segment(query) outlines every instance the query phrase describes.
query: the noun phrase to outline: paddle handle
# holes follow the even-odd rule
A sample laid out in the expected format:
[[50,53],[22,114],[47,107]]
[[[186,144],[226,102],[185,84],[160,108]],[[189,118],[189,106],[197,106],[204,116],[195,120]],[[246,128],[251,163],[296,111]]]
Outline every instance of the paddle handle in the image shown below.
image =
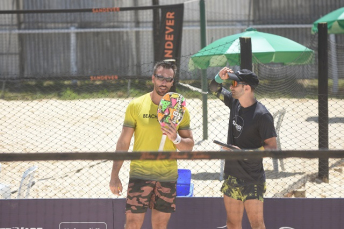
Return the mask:
[[158,151],[163,151],[163,150],[165,143],[166,139],[166,135],[164,134],[163,133],[160,144]]

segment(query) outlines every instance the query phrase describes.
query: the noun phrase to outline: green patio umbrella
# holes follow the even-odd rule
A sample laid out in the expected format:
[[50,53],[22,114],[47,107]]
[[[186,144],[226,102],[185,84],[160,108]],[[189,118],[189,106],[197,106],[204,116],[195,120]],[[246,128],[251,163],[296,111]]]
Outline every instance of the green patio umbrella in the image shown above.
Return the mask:
[[312,32],[313,34],[318,32],[318,23],[325,22],[327,23],[328,31],[329,34],[340,34],[344,33],[344,7],[340,8],[331,12],[317,20],[313,23]]
[[252,63],[272,63],[295,64],[306,64],[312,62],[313,58],[313,50],[310,49],[302,45],[287,38],[280,36],[267,33],[259,32],[255,29],[249,27],[245,32],[225,37],[215,41],[202,49],[191,57],[189,63],[189,68],[190,70],[198,68],[201,69],[206,69],[209,67],[219,67],[226,66],[227,62],[231,66],[240,65],[240,37],[251,37],[252,51],[253,56]]
[[335,44],[336,42],[335,34],[344,34],[344,7],[343,7],[329,13],[317,20],[313,23],[312,32],[313,34],[318,32],[318,24],[322,22],[326,22],[328,30],[329,38],[331,41],[330,45],[330,49],[332,61],[332,72],[333,86],[333,90],[332,88],[333,93],[337,93],[338,91],[338,77],[337,56]]

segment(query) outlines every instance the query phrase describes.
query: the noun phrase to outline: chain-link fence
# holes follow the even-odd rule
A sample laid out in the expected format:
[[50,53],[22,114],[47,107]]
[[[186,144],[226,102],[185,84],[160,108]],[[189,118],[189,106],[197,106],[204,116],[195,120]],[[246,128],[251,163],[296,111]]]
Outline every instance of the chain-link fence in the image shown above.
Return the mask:
[[[94,31],[87,31],[80,38],[77,57],[83,60],[78,68],[84,76],[97,75],[109,75],[111,80],[64,80],[61,76],[71,76],[70,47],[73,31],[69,28],[58,28],[61,24],[53,24],[53,30],[64,29],[63,36],[55,31],[45,31],[46,27],[40,31],[34,28],[34,34],[23,34],[26,28],[16,29],[18,19],[13,15],[2,21],[1,48],[0,74],[2,80],[0,107],[0,152],[5,153],[113,152],[123,124],[125,108],[132,99],[152,90],[151,75],[154,67],[151,28],[144,32],[142,28],[128,26],[123,18],[85,18],[80,14],[76,20],[87,28],[94,28]],[[314,150],[318,147],[318,90],[317,35],[310,35],[310,26],[291,26],[284,28],[270,25],[270,27],[262,26],[259,30],[286,36],[303,44],[315,51],[315,63],[302,66],[287,66],[279,64],[255,64],[253,70],[258,74],[261,83],[256,91],[257,99],[263,103],[275,117],[280,150]],[[12,198],[26,198],[19,188],[24,174],[33,175],[34,179],[30,184],[29,198],[106,198],[113,197],[108,187],[112,162],[107,160],[97,161],[76,161],[18,162],[1,162],[0,183],[5,185],[6,193]],[[213,143],[214,139],[226,142],[228,126],[229,109],[211,94],[206,95],[207,111],[203,110],[204,94],[199,92],[202,87],[201,70],[189,71],[188,64],[191,56],[199,50],[199,10],[197,1],[185,4],[185,12],[181,64],[179,71],[181,83],[177,85],[177,91],[185,96],[191,117],[191,126],[195,141],[194,151],[218,151],[219,147]],[[267,197],[292,196],[295,190],[304,190],[307,197],[343,197],[343,159],[329,159],[329,182],[325,183],[317,179],[318,159],[289,158],[278,160],[263,158],[267,179]],[[343,68],[344,47],[340,42],[343,38],[338,35],[335,40],[329,39],[329,100],[329,149],[344,149],[344,136],[343,97],[344,93]],[[191,169],[192,173],[191,181],[194,185],[194,196],[201,197],[220,196],[222,159],[218,160],[178,160],[179,168]],[[214,17],[229,2],[213,6],[209,0],[207,9],[208,31],[208,40],[215,40],[224,36],[242,31],[246,26],[250,1],[234,4],[230,9],[237,12],[225,19],[231,22],[227,27],[226,22]],[[120,21],[125,32],[113,25],[115,31],[102,31],[96,22],[102,20],[114,23]],[[26,56],[20,56],[19,41],[26,43],[36,42],[37,49],[27,50]],[[135,31],[140,31],[140,62],[138,62],[133,39]],[[120,175],[125,187],[128,179],[129,161],[125,161]],[[37,77],[55,76],[50,80],[29,80],[21,76],[25,72]],[[47,59],[57,53],[63,53],[63,47],[66,47],[66,58],[62,57],[50,62]],[[207,80],[212,79],[220,68],[207,69]],[[28,21],[45,21],[51,18],[32,15]],[[124,74],[132,77],[117,79],[111,73]],[[29,65],[34,60],[38,60],[40,72],[35,71],[36,65]],[[65,17],[66,21],[74,21],[76,15]],[[20,71],[21,62],[27,65],[26,71]],[[151,23],[151,16],[146,22],[139,25],[144,27]],[[103,44],[102,48],[88,48],[97,44]],[[57,68],[50,68],[42,63],[49,63]],[[240,7],[246,8],[245,13],[239,12]],[[78,51],[88,49],[88,55]],[[95,20],[87,25],[82,22],[91,20]],[[105,52],[108,46],[112,48],[109,52]],[[86,66],[93,71],[84,71]],[[235,70],[239,66],[230,66]],[[28,7],[33,5],[22,3]],[[222,10],[220,15],[226,15]]]
[[[80,152],[113,152],[123,124],[125,109],[132,98],[150,91],[152,87],[150,80],[133,80],[129,85],[128,81],[107,83],[99,81],[93,83],[82,81],[75,85],[64,85],[67,89],[64,99],[17,100],[1,100],[1,151],[5,153]],[[276,127],[280,143],[279,147],[283,150],[318,149],[318,103],[316,89],[312,80],[301,80],[296,78],[301,72],[294,72],[297,67],[281,67],[281,69],[289,68],[293,70],[272,79],[261,76],[261,84],[257,89],[257,98],[275,115]],[[113,197],[108,187],[112,161],[97,161],[2,162],[1,182],[11,186],[11,197],[16,199],[23,173],[32,166],[37,166],[34,176],[34,183],[30,192],[30,198],[105,198]],[[264,158],[267,181],[267,197],[281,197],[291,195],[296,190],[305,189],[308,197],[343,197],[343,159],[330,159],[329,184],[317,179],[318,167],[318,159],[291,158],[275,160],[271,158]],[[178,91],[185,96],[191,117],[191,126],[195,141],[194,151],[218,151],[219,147],[212,142],[215,139],[225,142],[227,138],[229,111],[219,100],[210,95],[207,100],[208,112],[203,114],[201,94],[186,87],[178,86]],[[178,160],[179,168],[190,169],[192,173],[191,181],[194,185],[194,196],[203,197],[221,196],[221,172],[223,168],[223,160]],[[341,112],[344,105],[341,98],[330,98],[329,103],[329,141],[330,149],[343,149],[343,124]],[[129,171],[129,161],[125,161],[120,174],[123,184],[125,197]],[[204,139],[203,115],[207,115],[208,138]],[[52,94],[56,87],[55,83],[51,81],[49,85],[40,85]],[[195,87],[200,85],[199,80],[181,81]],[[81,98],[85,95],[97,95],[92,98]],[[278,68],[274,67],[274,72],[278,72]]]

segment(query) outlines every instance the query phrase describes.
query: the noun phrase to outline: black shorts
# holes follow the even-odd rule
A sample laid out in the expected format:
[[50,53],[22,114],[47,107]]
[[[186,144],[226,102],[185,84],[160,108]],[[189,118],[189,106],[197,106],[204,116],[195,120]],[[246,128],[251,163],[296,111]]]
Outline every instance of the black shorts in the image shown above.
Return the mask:
[[259,183],[252,184],[254,183],[246,183],[242,180],[232,176],[228,176],[226,180],[224,181],[222,186],[221,188],[221,192],[225,195],[234,199],[243,201],[251,199],[257,199],[263,202],[264,200],[264,194],[266,191],[266,182]]

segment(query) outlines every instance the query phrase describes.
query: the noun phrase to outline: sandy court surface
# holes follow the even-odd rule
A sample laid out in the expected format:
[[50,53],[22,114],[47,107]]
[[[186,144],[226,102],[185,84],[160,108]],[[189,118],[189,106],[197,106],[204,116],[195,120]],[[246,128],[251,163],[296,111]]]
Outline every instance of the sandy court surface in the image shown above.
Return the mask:
[[[28,101],[6,101],[0,100],[0,153],[71,152],[113,152],[122,127],[125,109],[131,99],[95,99],[93,100],[76,100],[70,101],[50,100]],[[31,198],[114,198],[108,187],[109,177],[112,165],[112,161],[47,161],[45,162],[3,162],[0,174],[0,183],[11,184],[12,198],[16,198],[21,176],[26,169],[33,165],[37,165],[38,169],[35,175],[35,183],[30,192]],[[282,197],[296,189],[302,187],[306,189],[307,197],[344,197],[343,160],[330,160],[330,184],[320,182],[315,179],[318,169],[318,160],[294,158],[283,159],[285,170],[276,174],[273,170],[271,158],[265,158],[264,162],[267,178],[267,197]],[[278,99],[280,100],[264,99],[260,101],[273,113],[283,108],[287,111],[280,130],[280,134],[282,149],[317,149],[318,145],[318,104],[317,100]],[[213,138],[225,142],[228,125],[229,110],[218,100],[208,100],[208,140],[203,140],[203,128],[202,101],[197,99],[187,99],[187,106],[190,111],[192,121],[191,125],[195,141],[194,151],[218,151],[218,147],[212,143]],[[194,196],[221,196],[220,189],[222,182],[219,178],[221,160],[178,160],[179,168],[189,168],[192,172],[192,181],[195,185]],[[329,107],[330,122],[329,127],[329,143],[331,149],[344,149],[344,101],[338,100],[329,100]],[[125,193],[128,180],[129,162],[126,160],[121,171],[121,175]]]

